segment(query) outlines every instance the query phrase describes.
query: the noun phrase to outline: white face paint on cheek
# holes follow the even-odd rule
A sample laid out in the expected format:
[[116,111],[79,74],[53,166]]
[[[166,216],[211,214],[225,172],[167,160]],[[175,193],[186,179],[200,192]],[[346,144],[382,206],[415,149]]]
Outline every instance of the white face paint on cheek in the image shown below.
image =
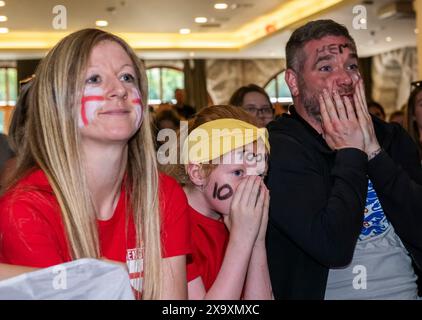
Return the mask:
[[97,111],[101,109],[105,104],[104,91],[100,88],[85,88],[81,103],[81,110],[79,116],[79,120],[78,120],[80,128],[87,126],[94,121]]
[[136,116],[136,127],[139,127],[141,123],[142,119],[142,99],[138,90],[134,88],[132,89],[133,97],[134,97],[132,101],[135,110]]

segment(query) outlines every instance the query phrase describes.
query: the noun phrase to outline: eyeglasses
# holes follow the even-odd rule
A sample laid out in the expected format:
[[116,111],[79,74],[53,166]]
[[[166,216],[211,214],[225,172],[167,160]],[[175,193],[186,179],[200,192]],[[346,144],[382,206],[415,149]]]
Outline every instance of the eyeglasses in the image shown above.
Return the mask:
[[411,82],[410,91],[410,95],[415,94],[417,94],[421,92],[422,90],[422,80],[417,80],[419,81],[415,81]]
[[411,82],[411,86],[414,87],[422,87],[422,80],[418,80],[420,81],[415,81]]
[[248,108],[245,108],[246,111],[256,116],[257,116],[260,114],[261,114],[266,117],[274,115],[273,114],[273,108],[270,107],[262,108],[246,107]]

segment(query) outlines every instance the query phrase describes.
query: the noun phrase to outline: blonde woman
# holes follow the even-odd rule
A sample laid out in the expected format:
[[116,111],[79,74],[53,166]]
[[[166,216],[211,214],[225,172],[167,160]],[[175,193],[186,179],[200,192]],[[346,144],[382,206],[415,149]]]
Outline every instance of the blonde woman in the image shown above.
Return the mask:
[[[43,60],[37,70],[30,94],[24,142],[15,173],[0,201],[0,263],[41,268],[85,257],[102,258],[127,263],[132,284],[144,299],[186,299],[186,256],[190,251],[190,246],[186,197],[176,181],[158,173],[147,106],[147,82],[145,70],[131,48],[120,38],[100,30],[86,29],[71,34],[58,43]],[[9,273],[10,267],[3,265],[4,274]]]

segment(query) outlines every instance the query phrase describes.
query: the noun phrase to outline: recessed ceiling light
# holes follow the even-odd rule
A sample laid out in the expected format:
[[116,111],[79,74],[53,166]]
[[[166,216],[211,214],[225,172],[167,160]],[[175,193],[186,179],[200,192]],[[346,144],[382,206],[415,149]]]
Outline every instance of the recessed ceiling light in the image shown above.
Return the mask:
[[393,39],[389,36],[387,36],[385,40],[388,42],[391,42],[392,40]]
[[8,33],[9,31],[9,29],[4,27],[3,27],[1,28],[0,29],[0,34]]
[[196,23],[205,23],[209,20],[205,17],[196,17],[195,20]]
[[108,26],[109,22],[108,24],[108,21],[104,20],[97,20],[95,23],[97,27],[104,27]]
[[2,16],[4,15],[0,16],[0,22],[4,22],[8,20],[7,16]]
[[6,5],[5,1],[0,1],[0,7],[2,7]]
[[215,9],[220,10],[224,10],[228,8],[228,4],[224,3],[216,3],[214,6]]
[[179,33],[182,34],[188,34],[192,31],[191,30],[187,28],[183,28],[179,30]]

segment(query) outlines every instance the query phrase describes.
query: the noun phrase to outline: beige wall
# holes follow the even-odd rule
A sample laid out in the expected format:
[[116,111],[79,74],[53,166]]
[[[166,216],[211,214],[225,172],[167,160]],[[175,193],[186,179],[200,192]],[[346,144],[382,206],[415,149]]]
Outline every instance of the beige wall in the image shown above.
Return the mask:
[[285,68],[285,59],[267,59],[245,60],[227,60],[219,59],[217,60],[207,60],[207,87],[214,104],[226,104],[235,90],[240,87],[252,83],[263,86],[267,83],[269,79],[281,71]]
[[411,90],[410,83],[418,79],[418,56],[416,48],[409,48],[399,49],[384,53],[373,57],[372,68],[372,74],[373,86],[372,95],[374,100],[378,102],[384,107],[387,114],[391,114],[393,111],[398,110],[406,103]]
[[[238,88],[242,86],[254,83],[262,87],[274,76],[285,69],[285,59],[257,59],[253,60],[239,59],[210,59],[206,61],[207,84],[207,88],[212,100],[214,104],[224,104],[228,102],[233,92]],[[145,60],[145,67],[162,66],[174,67],[183,70],[183,61],[179,60]]]

